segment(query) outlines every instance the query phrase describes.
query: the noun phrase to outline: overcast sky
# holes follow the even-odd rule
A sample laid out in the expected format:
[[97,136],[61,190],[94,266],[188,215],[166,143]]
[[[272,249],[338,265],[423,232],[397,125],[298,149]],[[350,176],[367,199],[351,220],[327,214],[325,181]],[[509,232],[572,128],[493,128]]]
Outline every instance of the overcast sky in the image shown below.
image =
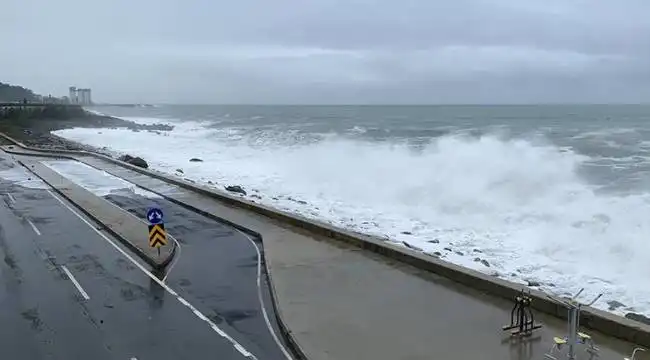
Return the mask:
[[21,84],[43,94],[64,95],[70,85],[93,88],[94,101],[111,102],[190,103],[492,103],[579,102],[650,102],[650,0],[229,0],[0,0],[0,81]]

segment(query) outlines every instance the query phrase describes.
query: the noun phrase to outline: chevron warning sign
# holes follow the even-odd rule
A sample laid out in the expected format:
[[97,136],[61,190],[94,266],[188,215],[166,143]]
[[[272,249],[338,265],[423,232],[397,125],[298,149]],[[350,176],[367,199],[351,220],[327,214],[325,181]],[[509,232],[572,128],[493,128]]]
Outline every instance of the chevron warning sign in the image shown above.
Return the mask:
[[152,224],[148,226],[149,230],[149,241],[150,247],[154,247],[159,248],[162,246],[167,245],[167,240],[165,228],[163,222],[158,224]]

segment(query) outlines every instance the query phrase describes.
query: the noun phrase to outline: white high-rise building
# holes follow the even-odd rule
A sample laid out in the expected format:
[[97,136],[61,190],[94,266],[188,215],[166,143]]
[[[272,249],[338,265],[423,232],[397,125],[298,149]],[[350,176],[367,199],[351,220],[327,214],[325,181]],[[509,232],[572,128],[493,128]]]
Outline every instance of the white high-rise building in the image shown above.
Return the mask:
[[87,88],[83,88],[69,87],[69,100],[70,104],[88,105],[92,105],[91,89]]
[[71,87],[69,87],[69,98],[70,104],[77,104],[78,102],[77,92],[77,88],[73,86]]

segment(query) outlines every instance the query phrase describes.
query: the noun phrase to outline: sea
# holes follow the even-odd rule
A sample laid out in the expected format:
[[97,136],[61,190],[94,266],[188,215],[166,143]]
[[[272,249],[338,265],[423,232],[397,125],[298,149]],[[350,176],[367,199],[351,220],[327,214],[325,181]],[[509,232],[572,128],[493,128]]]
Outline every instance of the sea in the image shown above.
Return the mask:
[[[601,292],[603,296],[593,306],[621,315],[631,312],[650,315],[650,105],[388,106],[170,106],[159,105],[126,107],[98,106],[88,110],[143,124],[165,123],[174,126],[172,131],[137,131],[121,128],[103,129],[77,128],[55,131],[56,135],[86,144],[143,157],[152,168],[222,189],[230,184],[243,186],[250,200],[354,231],[378,236],[385,240],[447,261],[560,296],[572,295],[584,287],[580,300],[588,302]],[[190,158],[201,158],[203,162],[190,162]]]

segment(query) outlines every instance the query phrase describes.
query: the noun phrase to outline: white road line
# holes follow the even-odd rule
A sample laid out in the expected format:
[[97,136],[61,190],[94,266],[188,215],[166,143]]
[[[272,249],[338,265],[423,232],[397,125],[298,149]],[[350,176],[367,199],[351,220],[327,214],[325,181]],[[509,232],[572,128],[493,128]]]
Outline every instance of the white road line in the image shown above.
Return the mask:
[[40,236],[41,234],[41,233],[37,227],[35,225],[30,219],[27,219],[27,221],[30,225],[36,234]]
[[284,355],[287,360],[294,360],[278,337],[272,325],[271,325],[263,298],[261,283],[262,269],[262,262],[260,249],[253,239],[249,235],[242,231],[236,228],[233,228],[237,231],[246,237],[256,250],[257,256],[257,277],[256,281],[258,293],[258,298],[264,319],[267,327],[270,333],[277,345],[280,349]]
[[[91,223],[87,220],[49,189],[48,192],[52,196],[87,225],[114,248],[130,261],[150,278],[157,283],[166,291],[171,295],[176,297],[179,302],[192,311],[195,315],[200,312],[192,305],[149,271],[140,263],[127,253],[112,240],[100,231]],[[229,335],[203,314],[198,318],[206,322],[214,331],[232,344],[234,348],[238,350],[243,356],[254,360],[258,360],[256,356],[247,350]]]
[[[167,233],[168,238],[170,238],[176,243],[177,249],[177,254],[175,254],[171,264],[167,268],[165,275],[162,280],[162,282],[166,282],[166,280],[170,274],[176,264],[179,260],[182,252],[181,248],[181,244],[171,235]],[[106,202],[114,207],[123,211],[128,212],[127,210],[115,204],[108,200],[104,199]],[[148,225],[149,223],[140,218],[136,217],[139,221],[145,225]],[[117,177],[118,176],[108,173],[109,175]],[[130,183],[137,187],[138,185]],[[129,214],[135,217],[136,216],[130,213]],[[143,189],[149,191],[148,189],[142,188]],[[125,181],[128,180],[120,178]]]
[[7,197],[8,197],[11,203],[16,204],[16,200],[13,196],[12,194],[8,193],[7,192]]
[[71,281],[84,298],[85,300],[89,300],[90,298],[86,292],[81,286],[80,284],[68,269],[66,266],[62,265],[61,267]]

